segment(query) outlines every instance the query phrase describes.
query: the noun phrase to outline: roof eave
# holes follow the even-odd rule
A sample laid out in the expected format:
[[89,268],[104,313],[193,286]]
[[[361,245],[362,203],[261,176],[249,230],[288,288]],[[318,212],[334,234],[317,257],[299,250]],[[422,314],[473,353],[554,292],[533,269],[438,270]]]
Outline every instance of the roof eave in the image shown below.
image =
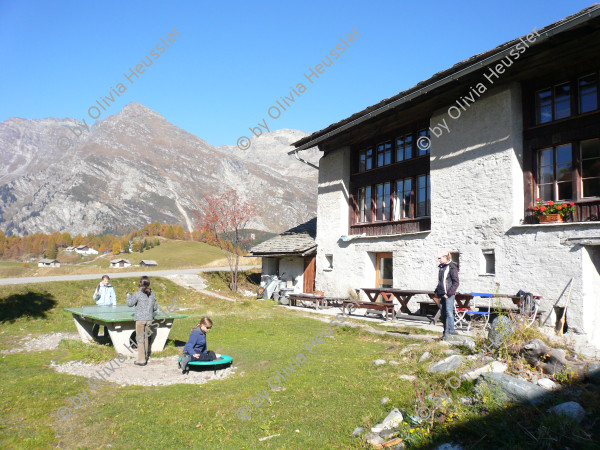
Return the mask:
[[[443,78],[425,86],[361,116],[326,133],[318,135],[311,139],[317,132],[312,135],[295,142],[291,145],[297,147],[293,150],[288,152],[288,156],[315,146],[340,133],[378,116],[387,111],[424,95],[433,90],[444,86],[453,81],[458,81],[463,77],[503,58],[521,42],[527,35],[508,42],[515,43],[481,60],[475,62],[463,68],[450,73]],[[591,19],[600,16],[600,5],[596,5],[593,9],[585,11],[565,22],[559,24],[547,30],[539,31],[539,37],[529,47],[534,47],[554,36],[557,34],[567,31]]]

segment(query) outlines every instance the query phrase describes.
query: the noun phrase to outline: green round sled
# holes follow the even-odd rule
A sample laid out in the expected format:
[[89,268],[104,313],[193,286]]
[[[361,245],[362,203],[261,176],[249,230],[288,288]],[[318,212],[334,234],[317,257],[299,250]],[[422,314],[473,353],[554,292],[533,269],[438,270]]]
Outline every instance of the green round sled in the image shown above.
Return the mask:
[[[233,360],[232,356],[226,355],[221,355],[218,359],[210,361],[190,361],[187,366],[206,366],[204,367],[212,366],[216,374],[216,366],[228,364],[232,364]],[[178,360],[178,365],[181,370],[181,356]]]

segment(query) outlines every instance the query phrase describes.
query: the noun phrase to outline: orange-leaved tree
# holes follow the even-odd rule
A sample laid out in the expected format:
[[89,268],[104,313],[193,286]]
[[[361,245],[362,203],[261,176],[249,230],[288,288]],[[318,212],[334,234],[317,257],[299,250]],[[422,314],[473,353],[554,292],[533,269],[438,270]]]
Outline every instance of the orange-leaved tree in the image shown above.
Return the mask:
[[252,202],[243,200],[235,190],[232,190],[220,195],[213,195],[205,197],[200,205],[201,211],[195,211],[198,228],[209,236],[207,242],[217,246],[222,250],[226,257],[229,265],[231,278],[230,287],[236,293],[238,281],[239,261],[244,252],[243,248],[249,241],[249,234],[242,232],[257,214],[257,208]]

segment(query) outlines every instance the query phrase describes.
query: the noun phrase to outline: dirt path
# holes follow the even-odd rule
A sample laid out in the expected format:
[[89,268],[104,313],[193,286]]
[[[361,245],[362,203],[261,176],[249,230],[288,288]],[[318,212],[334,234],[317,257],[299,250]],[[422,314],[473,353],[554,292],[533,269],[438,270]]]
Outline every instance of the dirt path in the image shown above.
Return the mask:
[[236,370],[234,366],[214,371],[210,370],[198,371],[193,367],[188,374],[183,375],[177,364],[178,356],[173,356],[162,358],[150,358],[146,366],[134,366],[134,359],[130,359],[120,364],[116,359],[109,363],[93,364],[75,360],[65,364],[52,364],[51,367],[58,372],[82,376],[87,378],[94,377],[101,380],[99,373],[106,379],[106,384],[115,383],[121,386],[131,385],[154,386],[160,386],[176,384],[202,384],[212,380],[219,380],[224,379],[234,374]]

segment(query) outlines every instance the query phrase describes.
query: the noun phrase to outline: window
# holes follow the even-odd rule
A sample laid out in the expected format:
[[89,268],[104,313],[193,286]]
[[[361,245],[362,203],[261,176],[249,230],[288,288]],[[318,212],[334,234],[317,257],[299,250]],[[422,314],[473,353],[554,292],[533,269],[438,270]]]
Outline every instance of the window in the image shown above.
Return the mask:
[[373,152],[372,148],[368,148],[359,152],[359,172],[362,172],[373,169]]
[[570,87],[568,83],[567,83],[554,87],[554,120],[556,120],[568,117],[571,115],[570,103]]
[[412,135],[406,135],[396,139],[396,160],[397,162],[412,158],[412,139],[413,141]]
[[450,252],[451,260],[458,268],[460,264],[460,253],[458,252]]
[[495,274],[495,253],[493,249],[482,249],[481,270],[481,274]]
[[567,200],[572,199],[573,195],[572,184],[572,150],[571,143],[559,146],[543,149],[538,151],[538,197],[544,201],[550,201]]
[[367,185],[367,187],[359,189],[358,196],[359,214],[358,221],[363,223],[366,222],[371,222],[371,187]]
[[550,88],[538,91],[535,94],[536,124],[541,124],[565,118],[571,115],[571,106],[570,83],[564,83]]
[[418,152],[418,156],[422,156],[430,154],[430,148],[429,129],[425,129],[418,132],[417,147]]
[[328,270],[329,271],[333,270],[333,255],[331,254],[326,254],[325,256],[327,265],[326,266],[324,270]]
[[416,216],[430,216],[430,175],[422,175],[417,177],[417,195]]
[[596,110],[598,107],[598,74],[592,74],[579,79],[579,113],[584,113]]
[[552,94],[550,89],[540,91],[536,92],[535,97],[536,124],[546,123],[552,121]]
[[580,142],[581,156],[581,181],[582,197],[600,197],[600,139],[589,139]]
[[390,220],[390,182],[380,184],[376,185],[376,221],[386,221]]
[[412,212],[414,200],[414,194],[412,190],[412,178],[404,178],[406,179],[396,181],[396,188],[394,193],[393,214],[393,220],[398,220],[411,218],[413,214]]
[[377,167],[382,167],[382,166],[391,164],[392,152],[392,142],[387,142],[377,145]]

